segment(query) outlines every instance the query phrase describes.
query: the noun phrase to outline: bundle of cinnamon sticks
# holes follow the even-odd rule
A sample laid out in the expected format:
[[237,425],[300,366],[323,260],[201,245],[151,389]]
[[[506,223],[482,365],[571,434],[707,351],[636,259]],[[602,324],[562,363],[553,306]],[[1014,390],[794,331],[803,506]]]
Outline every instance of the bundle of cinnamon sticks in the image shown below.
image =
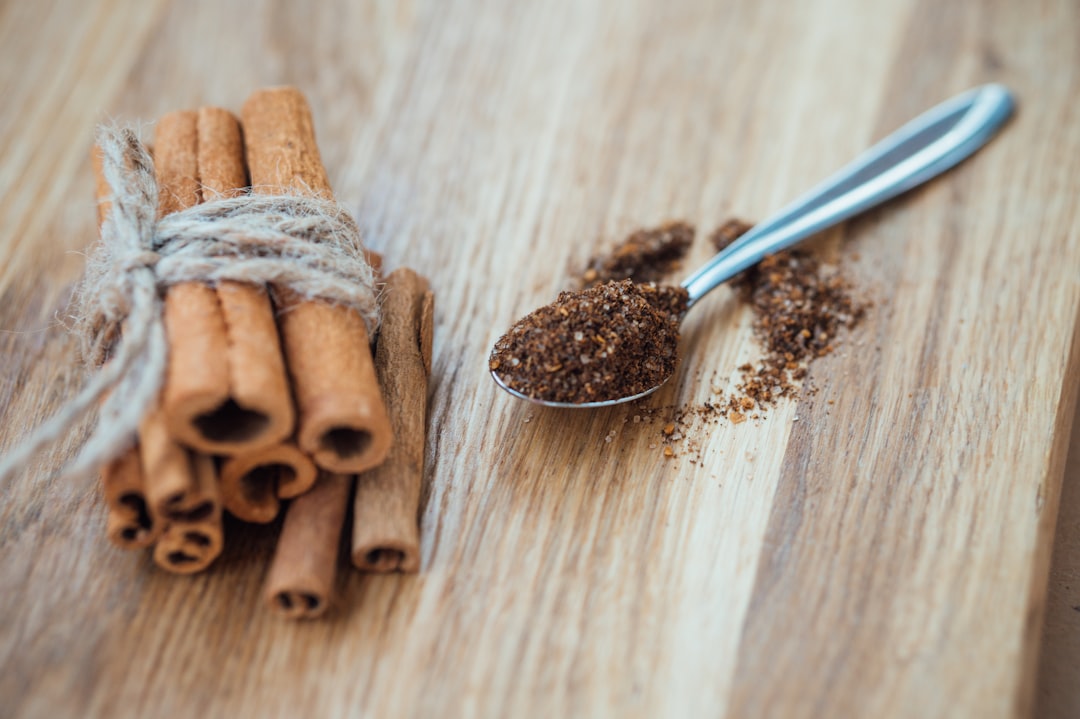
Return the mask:
[[[317,617],[332,603],[342,532],[352,507],[352,564],[369,572],[419,571],[418,511],[425,455],[427,386],[432,354],[433,296],[426,279],[404,267],[382,277],[380,256],[366,252],[381,284],[381,322],[377,337],[370,337],[366,322],[355,310],[301,297],[287,288],[225,281],[212,285],[190,282],[172,285],[162,299],[170,360],[158,405],[142,421],[135,446],[101,469],[109,539],[122,549],[152,548],[154,563],[171,572],[192,573],[207,568],[224,549],[223,512],[246,522],[267,523],[286,513],[268,576],[266,597],[271,608],[287,617]],[[153,152],[159,187],[159,217],[216,199],[254,194],[308,194],[332,200],[331,188],[315,140],[312,116],[304,96],[292,87],[258,90],[245,102],[239,119],[227,110],[212,107],[169,113],[157,122]],[[96,161],[100,221],[109,213],[108,190]]]

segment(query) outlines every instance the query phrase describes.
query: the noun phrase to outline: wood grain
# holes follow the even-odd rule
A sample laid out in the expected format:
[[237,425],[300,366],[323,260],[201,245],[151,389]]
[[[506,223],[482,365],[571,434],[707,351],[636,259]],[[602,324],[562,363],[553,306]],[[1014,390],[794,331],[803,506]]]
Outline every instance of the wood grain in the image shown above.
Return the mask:
[[[63,399],[72,346],[55,325],[96,225],[88,153],[95,119],[150,120],[169,110],[213,104],[235,109],[256,86],[292,83],[308,92],[330,181],[391,269],[405,263],[429,277],[438,297],[419,576],[343,576],[340,608],[324,621],[295,626],[270,617],[258,598],[279,526],[228,527],[224,554],[206,575],[176,578],[108,545],[95,477],[54,482],[55,470],[85,436],[85,428],[0,489],[0,713],[19,716],[697,716],[1018,716],[1031,712],[1052,538],[1078,381],[1080,129],[1074,118],[1080,79],[1080,10],[1071,0],[1043,0],[1036,10],[1011,0],[813,0],[803,3],[698,0],[500,3],[495,0],[291,3],[193,2],[58,2],[0,4],[0,449],[11,446]],[[998,140],[950,175],[817,241],[820,251],[843,261],[876,303],[865,324],[810,373],[816,388],[757,422],[689,428],[699,451],[664,461],[655,424],[634,422],[635,408],[579,413],[533,410],[497,392],[484,371],[487,350],[510,321],[551,298],[602,244],[640,226],[683,217],[707,231],[731,214],[760,219],[928,105],[985,80],[1005,82],[1020,96],[1020,113]],[[720,289],[689,316],[681,377],[653,400],[656,406],[701,401],[734,382],[733,368],[756,355],[746,310]],[[700,241],[687,266],[709,255]]]
[[1074,415],[1069,452],[1061,494],[1058,526],[1055,538],[1040,652],[1035,717],[1072,717],[1080,715],[1080,687],[1076,680],[1076,667],[1080,665],[1080,417]]

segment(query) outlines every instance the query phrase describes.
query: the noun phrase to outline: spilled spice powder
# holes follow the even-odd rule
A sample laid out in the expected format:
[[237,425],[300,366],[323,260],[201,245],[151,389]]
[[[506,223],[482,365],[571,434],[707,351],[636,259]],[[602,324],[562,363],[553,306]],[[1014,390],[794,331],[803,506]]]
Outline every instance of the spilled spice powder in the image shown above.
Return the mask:
[[764,350],[764,356],[756,365],[741,365],[742,381],[737,388],[743,397],[732,397],[730,409],[737,412],[747,409],[743,401],[748,400],[763,406],[773,404],[778,398],[793,395],[806,374],[808,361],[832,353],[838,332],[854,327],[865,314],[865,304],[855,300],[849,281],[836,270],[827,271],[815,256],[805,251],[791,250],[767,257],[732,281],[738,296],[750,305],[754,314],[753,329]]
[[615,280],[630,279],[637,283],[655,282],[678,267],[693,241],[695,234],[695,227],[683,221],[670,221],[656,228],[640,229],[632,233],[610,251],[593,257],[581,278],[582,286],[589,287]]
[[[662,447],[677,446],[690,453],[688,460],[692,463],[702,460],[700,446],[694,444],[690,427],[714,425],[720,420],[735,424],[759,419],[782,398],[793,396],[802,388],[811,361],[833,352],[840,337],[859,323],[869,306],[869,302],[858,298],[851,283],[838,268],[825,266],[808,250],[790,250],[765,259],[731,281],[736,297],[749,305],[753,315],[753,330],[764,355],[754,364],[747,363],[737,368],[742,378],[731,395],[716,387],[716,374],[711,380],[716,401],[642,410],[642,418],[651,423],[654,416],[663,424],[658,437]],[[711,234],[710,239],[719,252],[752,226],[748,223],[731,219]]]
[[616,399],[641,393],[662,383],[674,372],[678,352],[679,324],[687,302],[687,293],[683,288],[642,284],[625,279],[574,292],[562,292],[554,303],[538,309],[521,319],[496,343],[489,360],[489,367],[507,386],[532,398],[548,401],[575,404]]
[[737,218],[730,218],[713,231],[709,237],[709,242],[717,252],[724,250],[736,240],[752,228],[753,225]]

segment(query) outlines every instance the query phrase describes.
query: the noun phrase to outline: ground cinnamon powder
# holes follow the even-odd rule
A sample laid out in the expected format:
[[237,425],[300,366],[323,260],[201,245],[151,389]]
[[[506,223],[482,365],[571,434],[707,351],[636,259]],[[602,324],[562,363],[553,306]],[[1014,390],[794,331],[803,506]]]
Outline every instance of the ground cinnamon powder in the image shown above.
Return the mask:
[[678,354],[679,323],[686,308],[687,294],[684,289],[623,280],[604,284],[578,291],[561,293],[556,301],[531,313],[520,320],[496,343],[489,361],[489,367],[508,387],[535,399],[576,404],[616,399],[641,393],[663,383],[674,371]]

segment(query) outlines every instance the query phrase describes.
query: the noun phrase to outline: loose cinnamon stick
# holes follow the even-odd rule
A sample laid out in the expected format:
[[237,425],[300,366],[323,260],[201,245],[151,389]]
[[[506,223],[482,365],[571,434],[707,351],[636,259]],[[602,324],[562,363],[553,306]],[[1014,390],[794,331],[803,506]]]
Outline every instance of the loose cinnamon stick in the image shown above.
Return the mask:
[[322,472],[310,491],[294,499],[288,509],[267,580],[266,601],[272,610],[288,619],[314,618],[324,613],[332,603],[342,528],[352,482],[351,476]]
[[360,570],[376,572],[417,572],[420,564],[418,513],[424,466],[427,392],[432,350],[433,296],[425,279],[407,268],[400,268],[386,278],[383,296],[381,325],[376,347],[375,362],[381,387],[388,406],[395,439],[385,463],[358,476],[354,504],[352,548],[352,562]]
[[116,459],[106,464],[101,470],[101,477],[103,493],[108,510],[106,533],[109,540],[115,545],[123,549],[135,549],[150,546],[159,537],[161,522],[155,522],[149,510],[143,489],[144,485],[139,449],[136,445]]
[[[188,574],[203,570],[221,554],[224,541],[220,502],[215,501],[208,504],[208,513],[173,519],[166,524],[153,552],[154,562],[163,568],[174,573]],[[217,484],[213,457],[179,450],[185,455],[196,484],[207,489],[216,495]]]
[[[182,283],[168,289],[164,312],[170,355],[163,398],[166,422],[173,435],[184,444],[208,453],[227,454],[251,451],[280,442],[293,432],[294,414],[272,308],[264,287],[224,281],[216,290],[201,283]],[[195,112],[169,113],[159,123],[157,133],[157,167],[161,189],[160,215],[200,202],[241,193],[247,182],[239,123],[227,110],[207,107]]]
[[[365,322],[356,311],[318,301],[301,301],[289,292],[278,292],[286,307],[279,320],[282,342],[297,404],[297,440],[300,448],[311,456],[319,467],[335,472],[357,473],[382,463],[392,441],[391,429],[375,374]],[[248,98],[242,110],[246,154],[254,193],[294,192],[333,197],[315,140],[312,118],[305,97],[293,87],[260,90]]]
[[312,461],[292,443],[285,443],[248,454],[235,456],[227,459],[221,464],[220,477],[221,492],[225,508],[241,520],[257,523],[271,522],[278,514],[280,507],[279,499],[293,498],[309,490],[316,480],[317,470]]

